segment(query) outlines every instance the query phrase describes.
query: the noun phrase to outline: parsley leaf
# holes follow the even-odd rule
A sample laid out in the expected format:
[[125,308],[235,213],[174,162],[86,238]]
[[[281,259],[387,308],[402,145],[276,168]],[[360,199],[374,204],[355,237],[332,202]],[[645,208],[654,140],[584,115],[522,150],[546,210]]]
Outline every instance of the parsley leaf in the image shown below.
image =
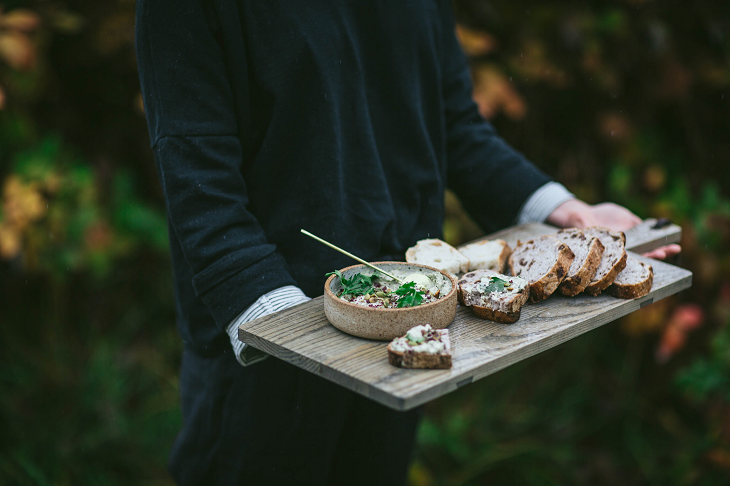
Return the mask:
[[408,282],[397,289],[395,293],[400,296],[397,307],[413,307],[421,304],[425,294],[416,288],[415,282]]
[[341,295],[362,295],[374,293],[376,289],[374,285],[373,279],[377,278],[377,274],[375,274],[368,276],[358,273],[353,275],[350,279],[345,278],[339,270],[335,270],[334,272],[327,273],[326,276],[335,275],[340,278],[343,290]]
[[505,287],[509,286],[509,282],[505,280],[501,279],[497,277],[490,277],[489,282],[485,288],[482,293],[487,294],[494,292],[500,292],[504,291]]

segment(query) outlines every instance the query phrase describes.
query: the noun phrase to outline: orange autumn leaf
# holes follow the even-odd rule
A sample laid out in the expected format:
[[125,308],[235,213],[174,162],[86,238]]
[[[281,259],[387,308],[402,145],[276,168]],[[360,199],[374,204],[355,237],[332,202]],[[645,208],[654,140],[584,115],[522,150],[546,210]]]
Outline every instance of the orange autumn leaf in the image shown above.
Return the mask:
[[720,449],[716,449],[709,452],[707,457],[713,464],[724,469],[730,469],[730,451]]
[[0,258],[8,260],[17,256],[21,250],[21,237],[19,233],[16,229],[4,224],[0,224]]
[[664,188],[667,180],[666,170],[661,166],[657,164],[653,164],[646,168],[644,176],[644,185],[650,192],[657,192]]
[[510,119],[519,120],[525,116],[527,108],[524,100],[516,90],[513,85],[499,69],[488,65],[483,65],[472,68],[473,84],[473,97],[483,117],[488,119],[494,117],[499,111],[504,112]]
[[470,57],[475,57],[487,54],[497,49],[497,41],[495,37],[486,32],[479,30],[471,29],[462,25],[457,25],[456,30],[457,38],[465,54]]
[[25,34],[17,31],[5,31],[0,34],[0,57],[6,61],[12,68],[19,70],[32,70],[36,64],[36,53],[35,48],[29,37]]
[[631,122],[628,117],[620,113],[614,112],[610,112],[599,115],[598,122],[599,130],[604,137],[618,141],[624,141],[630,139],[633,135],[635,131]]
[[659,363],[665,363],[674,355],[683,348],[686,342],[688,333],[702,325],[705,318],[705,312],[698,304],[687,303],[679,306],[675,309],[670,318],[664,331],[656,352],[656,358]]
[[22,183],[17,177],[10,176],[5,181],[3,193],[3,210],[7,223],[19,228],[24,228],[29,223],[37,220],[41,218],[46,214],[47,204],[45,200],[34,185]]
[[0,27],[13,30],[27,32],[35,30],[40,24],[40,17],[35,13],[29,10],[23,9],[15,9],[3,15],[0,15]]

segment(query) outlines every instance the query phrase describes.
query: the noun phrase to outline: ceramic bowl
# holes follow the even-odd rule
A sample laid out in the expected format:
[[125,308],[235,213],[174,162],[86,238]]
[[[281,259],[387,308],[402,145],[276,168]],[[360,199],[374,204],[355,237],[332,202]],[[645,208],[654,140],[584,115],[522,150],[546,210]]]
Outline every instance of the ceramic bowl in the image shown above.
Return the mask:
[[[378,340],[390,340],[403,335],[414,326],[428,323],[435,329],[446,328],[454,319],[457,308],[457,287],[456,280],[446,273],[432,267],[418,264],[401,262],[373,262],[373,264],[387,272],[394,270],[408,274],[422,271],[427,274],[440,273],[446,278],[446,285],[441,289],[442,297],[435,301],[413,307],[397,308],[374,308],[357,305],[338,298],[336,294],[341,290],[340,278],[332,274],[324,284],[324,306],[325,314],[330,323],[342,331],[355,336]],[[361,264],[348,267],[340,271],[345,278],[351,278],[355,273],[372,274],[372,270]]]

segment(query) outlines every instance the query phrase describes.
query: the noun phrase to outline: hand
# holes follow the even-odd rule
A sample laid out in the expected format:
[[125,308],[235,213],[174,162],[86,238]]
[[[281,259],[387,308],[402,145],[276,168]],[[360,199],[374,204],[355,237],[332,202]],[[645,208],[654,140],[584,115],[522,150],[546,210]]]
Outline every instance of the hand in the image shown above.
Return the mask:
[[681,246],[677,244],[670,244],[672,245],[663,246],[649,252],[644,253],[643,256],[651,258],[658,260],[664,260],[669,257],[673,256],[681,252]]
[[[603,203],[595,205],[590,205],[577,199],[573,199],[565,202],[556,208],[547,218],[548,223],[561,227],[570,227],[583,228],[591,226],[603,226],[615,231],[624,231],[642,222],[640,218],[626,208],[613,203]],[[680,253],[681,249],[679,245],[673,244],[658,248],[643,255],[647,257],[662,260]]]
[[547,222],[556,226],[563,227],[570,227],[583,228],[591,226],[603,226],[615,231],[624,231],[642,222],[640,218],[626,208],[613,203],[603,203],[595,205],[589,205],[584,202],[577,199],[573,199],[565,202],[556,208],[547,218]]

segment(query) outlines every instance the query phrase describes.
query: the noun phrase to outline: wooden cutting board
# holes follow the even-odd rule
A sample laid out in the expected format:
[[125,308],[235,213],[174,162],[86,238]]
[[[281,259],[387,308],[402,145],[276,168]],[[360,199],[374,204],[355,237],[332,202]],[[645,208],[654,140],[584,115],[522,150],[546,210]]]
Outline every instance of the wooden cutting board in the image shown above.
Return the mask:
[[[239,328],[239,339],[272,355],[339,384],[396,410],[407,410],[439,397],[458,388],[587,332],[691,286],[692,272],[669,264],[632,255],[653,265],[655,276],[650,295],[634,300],[618,299],[605,294],[594,297],[585,295],[569,298],[556,294],[537,304],[529,303],[524,306],[520,320],[510,326],[476,318],[467,307],[460,306],[454,321],[449,327],[452,345],[453,368],[449,370],[407,370],[390,366],[387,357],[387,343],[358,338],[339,331],[328,322],[323,312],[323,298],[319,297],[289,309],[242,324]],[[657,230],[651,228],[654,222],[649,221],[627,232],[627,248],[647,251],[662,245],[679,241],[681,229],[673,224]],[[511,228],[487,237],[506,239],[513,248],[517,239],[524,241],[534,237],[555,232],[556,228],[540,224],[528,224]]]

